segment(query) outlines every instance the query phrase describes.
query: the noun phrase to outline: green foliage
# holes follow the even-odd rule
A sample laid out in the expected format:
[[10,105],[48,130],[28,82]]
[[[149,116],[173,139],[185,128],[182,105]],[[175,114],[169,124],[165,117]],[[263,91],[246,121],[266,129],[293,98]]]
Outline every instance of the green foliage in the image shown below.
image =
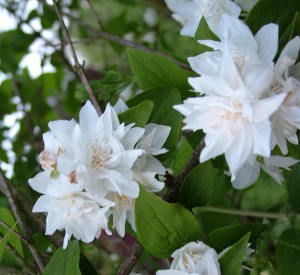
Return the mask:
[[123,112],[118,115],[120,120],[120,122],[125,122],[126,125],[133,123],[138,127],[145,127],[152,111],[154,106],[154,105],[151,100],[147,100],[145,101],[144,101],[138,105],[127,110]]
[[179,201],[186,207],[190,209],[197,207],[202,206],[208,203],[210,199],[214,181],[213,176],[213,169],[212,165],[209,161],[198,165],[188,174],[183,183],[180,189],[179,194]]
[[144,90],[151,88],[160,86],[173,87],[178,89],[183,95],[187,95],[189,90],[191,89],[186,79],[190,76],[189,72],[182,69],[175,63],[166,57],[162,56],[162,55],[150,53],[130,48],[128,48],[128,56],[130,63],[135,79],[140,87]]
[[251,232],[249,242],[253,243],[266,228],[266,224],[256,223],[245,223],[243,224],[239,224],[225,227],[219,228],[210,233],[205,239],[205,243],[210,246],[214,248],[217,252],[221,252],[224,249],[235,243],[239,240],[249,232]]
[[251,233],[248,233],[236,243],[229,248],[219,259],[220,266],[221,268],[221,274],[224,275],[237,275],[239,272],[240,267],[243,260],[244,259],[247,246],[250,234]]
[[14,234],[14,232],[18,232],[17,227],[17,223],[14,218],[12,214],[8,209],[1,207],[0,210],[0,216],[1,222],[5,223],[10,229],[6,228],[4,225],[0,224],[0,232],[3,237],[0,242],[0,262],[5,265],[12,266],[21,270],[22,266],[19,261],[13,253],[7,248],[7,244],[9,244],[22,258],[23,256],[23,250],[21,241],[18,235]]
[[164,258],[170,257],[171,254],[177,249],[189,242],[198,240],[200,237],[200,229],[197,221],[192,213],[179,204],[173,204],[165,202],[153,194],[149,193],[141,188],[139,196],[136,201],[135,211],[136,215],[136,224],[138,239],[147,251],[154,256]]
[[148,122],[157,123],[157,124],[166,125],[171,127],[171,131],[166,142],[165,141],[164,147],[169,150],[169,153],[163,155],[163,159],[165,159],[169,156],[172,151],[176,149],[178,142],[181,130],[181,117],[180,113],[175,110],[173,106],[181,103],[180,94],[177,89],[168,87],[157,87],[155,88],[149,89],[141,93],[130,99],[126,102],[129,107],[135,106],[141,103],[146,100],[149,100],[153,102],[154,106]]
[[45,275],[62,275],[60,274],[69,275],[80,275],[81,273],[79,268],[79,264],[80,252],[78,241],[73,241],[68,244],[68,245],[66,249],[60,248],[56,251],[47,265],[43,273]]
[[288,229],[282,233],[277,241],[276,248],[276,258],[278,265],[279,272],[283,275],[296,274],[300,274],[300,264],[299,260],[300,256],[300,231],[296,229]]
[[300,211],[300,203],[299,199],[300,187],[299,183],[300,177],[300,163],[297,163],[292,169],[292,171],[289,177],[288,182],[287,188],[288,190],[288,200],[293,210],[299,213]]

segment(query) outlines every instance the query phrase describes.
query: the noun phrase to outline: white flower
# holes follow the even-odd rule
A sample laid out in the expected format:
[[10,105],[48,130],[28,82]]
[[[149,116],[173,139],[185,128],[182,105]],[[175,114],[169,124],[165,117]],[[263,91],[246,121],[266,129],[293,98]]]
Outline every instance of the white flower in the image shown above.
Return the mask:
[[260,169],[262,169],[268,174],[280,185],[284,180],[282,175],[282,171],[280,168],[287,170],[291,170],[288,168],[300,161],[296,160],[290,157],[275,156],[271,156],[267,158],[262,158],[262,162],[257,161],[256,157],[254,157],[244,164],[237,173],[235,179],[232,183],[233,187],[237,189],[243,189],[248,187],[255,183],[258,179],[260,174]]
[[221,62],[221,58],[225,49],[228,48],[236,65],[242,70],[246,62],[251,66],[256,65],[260,62],[267,63],[272,62],[276,54],[278,46],[278,26],[275,24],[269,24],[262,27],[254,37],[248,26],[242,21],[226,14],[223,14],[217,33],[221,41],[205,40],[198,40],[199,43],[213,48],[216,51],[210,52],[206,52],[197,56],[187,58],[190,64],[192,69],[199,74],[212,75],[217,74]]
[[189,129],[195,131],[201,129],[206,133],[205,140],[206,146],[200,156],[200,162],[204,162],[219,155],[224,154],[232,176],[232,181],[234,180],[237,172],[247,161],[252,155],[260,155],[266,157],[270,156],[271,123],[269,119],[272,114],[277,110],[284,99],[285,95],[283,94],[263,99],[260,99],[261,96],[270,85],[272,80],[272,76],[273,66],[266,66],[262,71],[249,68],[249,72],[245,71],[242,78],[228,50],[225,49],[217,76],[203,76],[189,79],[189,82],[196,91],[206,95],[203,97],[189,98],[181,105],[174,106],[174,108],[182,113],[187,118],[183,119],[186,125],[182,129]]
[[95,237],[99,237],[101,230],[104,228],[109,235],[110,232],[107,225],[107,220],[105,214],[113,203],[104,199],[102,199],[96,202],[83,190],[83,185],[78,183],[73,182],[70,178],[61,173],[53,177],[52,172],[48,171],[45,171],[38,174],[34,178],[29,180],[30,186],[36,191],[43,194],[37,201],[33,208],[33,212],[47,212],[46,227],[46,235],[52,234],[57,230],[65,229],[65,237],[63,247],[65,248],[72,235],[85,242],[91,242]]
[[[208,246],[202,242],[190,242],[174,252],[172,256],[174,259],[169,269],[175,272],[173,273],[166,271],[162,270],[157,272],[157,275],[174,274],[187,274],[210,275],[217,275],[221,274],[218,259],[218,255],[214,249]],[[180,270],[182,272],[176,272]]]
[[170,132],[171,128],[169,126],[165,126],[151,123],[145,126],[145,133],[136,146],[136,148],[142,149],[144,152],[135,162],[133,166],[134,179],[145,188],[148,192],[156,192],[160,191],[164,187],[164,183],[159,181],[154,177],[157,175],[165,175],[165,169],[161,162],[154,157],[154,156],[166,153],[168,151],[162,147],[166,140]]
[[[300,47],[300,40],[299,35],[287,43],[275,65],[273,82],[272,84],[273,88],[270,94],[286,94],[286,97],[279,109],[272,117],[273,128],[272,143],[273,148],[277,144],[284,155],[288,152],[286,140],[294,144],[298,144],[297,129],[300,129],[300,79],[295,79],[292,74],[300,76],[300,65],[293,66],[298,56]],[[293,74],[289,73],[290,69]]]
[[234,0],[234,2],[238,5],[244,10],[248,12],[249,12],[256,3],[259,0]]
[[228,14],[234,17],[238,17],[241,10],[238,5],[233,2],[229,0],[194,0],[190,1],[174,0],[165,0],[168,6],[175,14],[175,18],[184,25],[181,31],[181,35],[185,35],[189,36],[194,37],[202,16],[205,18],[211,30],[214,32],[217,30],[220,23],[220,20],[223,14]]
[[126,220],[128,221],[134,231],[136,231],[135,222],[135,213],[134,209],[135,205],[135,199],[124,195],[120,195],[117,193],[108,193],[107,198],[115,203],[114,207],[111,208],[107,214],[108,218],[112,213],[113,219],[113,228],[117,228],[116,229],[118,233],[121,237],[124,237],[125,233],[125,228]]
[[65,249],[72,234],[77,239],[86,242],[90,242],[99,237],[102,229],[105,229],[107,234],[111,234],[108,228],[107,221],[105,214],[108,210],[108,207],[101,208],[98,203],[94,202],[86,193],[76,193],[78,194],[62,198],[57,198],[47,195],[42,195],[38,200],[33,208],[33,212],[46,212],[48,213],[46,221],[46,235],[51,235],[57,230],[65,229],[65,236],[63,246]]
[[120,124],[117,115],[110,105],[107,105],[105,112],[99,117],[90,102],[88,101],[80,112],[79,124],[74,129],[73,134],[72,147],[76,157],[72,155],[64,154],[58,159],[58,168],[67,174],[76,170],[77,180],[84,183],[85,189],[89,193],[96,199],[103,198],[108,192],[117,192],[122,195],[137,197],[139,192],[139,185],[134,181],[131,169],[133,164],[143,151],[139,149],[134,149],[134,146],[145,131],[141,128],[132,128],[133,124],[127,126]]

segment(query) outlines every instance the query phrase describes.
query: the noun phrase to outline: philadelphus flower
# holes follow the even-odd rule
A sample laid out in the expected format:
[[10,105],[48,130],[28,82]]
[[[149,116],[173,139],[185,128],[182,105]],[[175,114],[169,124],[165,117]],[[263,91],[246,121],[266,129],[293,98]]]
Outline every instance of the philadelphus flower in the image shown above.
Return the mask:
[[174,259],[171,265],[170,270],[161,270],[156,273],[158,275],[172,275],[170,274],[186,275],[190,274],[197,275],[217,275],[221,274],[220,268],[218,260],[218,255],[214,249],[208,246],[202,242],[190,242],[174,252],[172,256]]
[[234,17],[238,17],[241,11],[240,7],[233,2],[229,0],[194,0],[190,1],[176,0],[165,0],[167,5],[171,11],[173,11],[175,15],[172,16],[178,21],[184,25],[181,31],[181,35],[184,35],[194,37],[198,27],[200,21],[203,15],[206,20],[211,30],[215,32],[218,28],[221,18],[223,14],[228,14]]
[[286,94],[286,97],[279,109],[272,117],[273,130],[272,141],[273,148],[277,144],[284,155],[288,153],[286,140],[294,144],[298,144],[298,139],[296,133],[299,128],[300,130],[300,69],[299,62],[295,67],[294,65],[299,53],[300,45],[300,37],[298,36],[288,42],[284,49],[282,51],[275,65],[271,94]]
[[135,200],[139,194],[139,185],[136,178],[146,179],[140,182],[150,190],[157,191],[163,189],[163,183],[158,182],[155,178],[156,173],[164,173],[164,167],[152,156],[167,152],[162,147],[170,131],[169,126],[149,125],[144,129],[130,125],[121,124],[114,109],[108,104],[104,113],[99,117],[92,104],[88,101],[81,110],[79,116],[79,122],[62,120],[49,123],[50,131],[44,134],[45,149],[39,156],[40,163],[44,171],[29,180],[30,186],[36,191],[43,194],[38,200],[33,208],[33,212],[47,212],[46,227],[46,234],[52,234],[57,230],[65,230],[64,249],[72,235],[84,242],[91,242],[94,238],[98,238],[103,228],[109,235],[108,220],[112,214],[113,226],[122,237],[124,236],[126,219],[135,230],[134,219],[134,208]]
[[187,58],[190,64],[192,69],[199,74],[212,75],[217,75],[221,61],[225,48],[229,48],[229,51],[235,63],[240,70],[245,70],[245,63],[250,67],[260,67],[272,62],[277,52],[278,46],[278,26],[275,24],[269,24],[262,27],[254,37],[248,26],[242,21],[236,18],[224,14],[221,19],[217,34],[221,41],[205,40],[198,40],[199,43],[213,48],[216,51],[206,52],[197,56]]
[[266,98],[260,99],[261,96],[265,91],[271,85],[273,73],[273,66],[265,66],[262,73],[260,69],[255,70],[250,67],[241,74],[232,57],[229,50],[225,48],[219,67],[218,74],[209,76],[203,75],[201,77],[189,78],[189,82],[196,92],[206,96],[202,97],[189,98],[182,104],[173,107],[187,117],[184,119],[185,125],[183,129],[187,129],[195,131],[201,129],[206,133],[205,140],[206,146],[200,156],[200,162],[204,162],[208,160],[224,153],[231,175],[232,181],[235,180],[236,174],[253,155],[260,155],[266,157],[270,156],[271,147],[270,143],[271,135],[271,123],[269,118],[279,107],[286,95],[282,94]]

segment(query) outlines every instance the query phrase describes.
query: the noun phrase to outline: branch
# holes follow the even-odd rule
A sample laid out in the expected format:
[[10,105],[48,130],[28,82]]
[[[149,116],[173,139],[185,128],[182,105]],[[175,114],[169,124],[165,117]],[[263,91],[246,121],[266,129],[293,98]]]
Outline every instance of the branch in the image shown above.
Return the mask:
[[[71,20],[75,22],[79,25],[84,27],[87,30],[96,36],[118,44],[127,47],[133,48],[152,53],[159,54],[166,57],[171,60],[175,63],[182,68],[187,70],[191,70],[190,66],[186,64],[179,61],[168,54],[164,52],[152,49],[145,46],[136,42],[124,39],[116,35],[115,35],[108,33],[101,29],[99,30],[86,23],[75,17],[69,13],[68,12],[60,11],[60,15],[63,15],[67,17]],[[51,6],[47,5],[48,4],[43,0],[42,1],[43,5],[46,5],[50,8],[54,8]],[[53,2],[56,0],[52,0]],[[70,43],[70,41],[67,42]]]
[[86,89],[93,104],[99,116],[101,115],[102,111],[99,105],[90,85],[83,69],[83,65],[79,63],[75,49],[70,36],[67,28],[62,17],[62,15],[59,9],[55,0],[52,0],[54,8],[56,12],[62,27],[62,30],[69,45],[70,45],[71,51],[75,65],[74,66],[74,70],[78,75]]
[[19,221],[19,225],[21,230],[23,233],[24,237],[28,242],[28,246],[38,266],[40,274],[44,270],[44,265],[36,248],[33,244],[29,230],[26,225],[21,218],[19,212],[19,210],[16,203],[9,185],[5,179],[1,170],[0,171],[0,189],[6,197],[7,198],[10,205],[11,209],[14,214],[15,218]]
[[[181,172],[181,173],[174,178],[171,179],[172,183],[168,182],[168,185],[171,186],[170,188],[164,196],[162,200],[169,202],[178,202],[178,193],[181,186],[185,178],[190,172],[193,168],[199,164],[199,156],[205,146],[204,137],[199,143],[196,148],[193,152],[190,158]],[[118,271],[117,275],[128,275],[131,271],[136,263],[143,250],[143,247],[137,239],[133,245],[127,257],[123,262]]]
[[103,24],[99,16],[98,15],[97,11],[95,9],[90,0],[86,0],[88,3],[93,13],[96,18],[101,30],[102,30],[103,32],[104,28]]

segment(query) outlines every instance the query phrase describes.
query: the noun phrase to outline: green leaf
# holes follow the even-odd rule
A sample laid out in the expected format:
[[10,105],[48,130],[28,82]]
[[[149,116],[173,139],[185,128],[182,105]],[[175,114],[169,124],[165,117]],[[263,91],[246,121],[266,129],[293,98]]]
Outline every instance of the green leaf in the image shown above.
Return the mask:
[[192,48],[192,54],[193,56],[201,54],[207,51],[211,51],[212,49],[209,47],[205,45],[199,43],[198,40],[209,40],[220,41],[220,40],[216,34],[211,31],[204,16],[201,19],[195,35],[193,39]]
[[81,273],[79,267],[79,259],[80,251],[78,241],[71,241],[68,245],[66,249],[60,248],[56,251],[47,265],[43,273],[43,275],[62,275],[60,274],[69,275],[80,275]]
[[299,201],[300,187],[299,183],[300,177],[300,162],[293,167],[290,175],[287,182],[288,198],[288,200],[290,204],[292,209],[297,212],[300,212],[300,199]]
[[136,201],[135,211],[136,219],[136,224],[138,239],[147,251],[155,257],[164,258],[170,257],[171,254],[177,249],[189,242],[198,240],[200,237],[200,230],[199,225],[194,215],[180,204],[173,204],[165,202],[153,194],[147,192],[141,188],[139,197]]
[[280,236],[277,242],[276,247],[276,258],[280,274],[284,275],[295,274],[300,274],[300,232],[299,230],[292,229],[288,229],[283,232]]
[[16,222],[12,214],[8,209],[0,207],[0,220],[12,229],[9,229],[2,225],[0,225],[0,232],[4,237],[5,235],[5,239],[3,243],[1,241],[1,264],[14,267],[19,269],[23,268],[19,261],[5,246],[7,242],[14,248],[21,257],[24,257],[24,255],[21,241],[19,237],[15,234],[12,233],[12,230],[18,232],[17,228],[16,227]]
[[125,124],[135,123],[135,126],[141,127],[145,127],[153,109],[154,105],[152,101],[148,100],[146,100],[138,105],[127,110],[119,114],[118,116],[121,122],[125,122]]
[[256,223],[246,223],[244,224],[240,224],[229,226],[223,227],[215,230],[208,235],[205,240],[206,244],[214,248],[218,253],[235,243],[243,237],[247,233],[251,232],[250,241],[251,243],[255,242],[258,237],[266,228],[266,224]]
[[[255,33],[263,26],[269,23],[275,23],[279,25],[279,48],[282,48],[286,43],[289,40],[295,35],[297,35],[297,30],[299,30],[299,26],[292,27],[299,20],[295,17],[296,13],[300,11],[300,1],[290,0],[259,0],[249,13],[244,22],[249,26],[253,33]],[[288,33],[284,32],[288,31]]]
[[2,257],[3,255],[7,245],[7,243],[9,240],[11,235],[15,228],[17,224],[17,221],[4,236],[0,241],[0,263],[2,259]]
[[80,253],[80,262],[79,262],[81,274],[84,275],[98,275],[98,273],[94,266],[92,264],[86,256],[82,253]]
[[250,232],[247,234],[240,240],[228,249],[225,253],[219,260],[221,270],[221,274],[224,275],[237,275],[239,272],[240,267],[243,260],[244,259],[247,246],[250,235]]
[[57,19],[57,15],[55,11],[51,8],[45,5],[43,5],[43,9],[44,15],[40,17],[41,21],[41,26],[42,24],[43,29],[47,29],[51,28],[53,24]]
[[178,89],[181,93],[185,95],[190,94],[188,92],[191,88],[187,80],[189,76],[191,76],[189,72],[180,68],[178,65],[166,57],[161,55],[142,51],[130,48],[128,48],[128,56],[129,60],[135,79],[142,90],[146,90],[150,88],[161,86],[173,87]]
[[145,91],[130,99],[126,103],[129,107],[133,107],[141,103],[146,100],[149,100],[153,102],[154,106],[148,122],[157,123],[157,124],[166,125],[171,127],[171,131],[167,140],[164,147],[170,151],[162,156],[165,160],[169,156],[172,151],[176,149],[180,135],[181,129],[181,117],[180,113],[175,110],[173,106],[181,103],[181,99],[180,94],[177,89],[168,87],[157,87]]
[[179,201],[186,207],[190,209],[207,204],[210,198],[213,185],[214,181],[213,172],[213,167],[210,161],[205,163],[199,164],[188,174],[183,183],[180,189],[179,194]]

